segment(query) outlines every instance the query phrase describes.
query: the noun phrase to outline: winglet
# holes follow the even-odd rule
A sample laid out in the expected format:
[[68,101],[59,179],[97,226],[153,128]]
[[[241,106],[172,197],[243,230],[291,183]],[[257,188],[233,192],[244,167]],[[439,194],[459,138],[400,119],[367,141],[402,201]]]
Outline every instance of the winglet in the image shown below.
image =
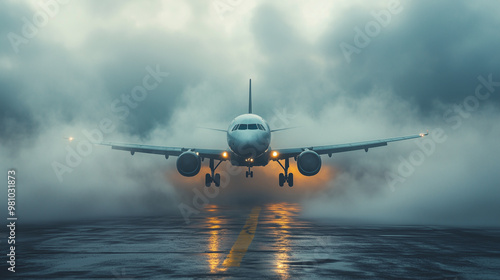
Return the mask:
[[252,114],[252,102],[251,87],[251,78],[249,81],[249,114]]
[[420,137],[424,137],[428,135],[429,133],[428,129],[426,132],[427,133],[420,133],[419,135]]

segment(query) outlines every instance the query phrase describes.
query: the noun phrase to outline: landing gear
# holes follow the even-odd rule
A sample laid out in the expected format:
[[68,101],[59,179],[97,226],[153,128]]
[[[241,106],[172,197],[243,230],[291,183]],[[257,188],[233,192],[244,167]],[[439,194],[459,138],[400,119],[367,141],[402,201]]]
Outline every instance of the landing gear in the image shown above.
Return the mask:
[[218,173],[214,174],[215,171],[222,161],[219,161],[217,165],[215,167],[214,160],[215,159],[210,159],[210,164],[211,174],[207,173],[205,177],[205,185],[206,187],[210,187],[213,181],[216,187],[219,187],[220,185],[220,174]]
[[253,171],[251,171],[251,167],[249,165],[248,170],[247,172],[246,170],[246,178],[250,177],[253,178]]
[[205,177],[205,183],[206,187],[210,187],[212,182],[212,178],[210,174],[207,173]]
[[219,187],[220,185],[220,174],[218,173],[216,173],[213,180],[215,184],[216,187]]
[[279,186],[282,187],[283,187],[285,182],[287,182],[289,186],[289,187],[293,187],[293,181],[294,183],[293,177],[293,173],[288,173],[289,163],[289,158],[285,159],[285,166],[283,166],[279,160],[277,161],[283,169],[284,170],[284,174],[282,173],[279,174]]

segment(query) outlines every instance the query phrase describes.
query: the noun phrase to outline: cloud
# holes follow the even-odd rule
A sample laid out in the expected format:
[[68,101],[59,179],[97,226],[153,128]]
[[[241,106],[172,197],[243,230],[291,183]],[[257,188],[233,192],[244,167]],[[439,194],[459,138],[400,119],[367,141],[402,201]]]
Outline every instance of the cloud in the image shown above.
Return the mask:
[[[433,105],[435,101],[447,103],[458,102],[473,91],[477,75],[496,72],[493,62],[498,59],[495,50],[500,44],[500,40],[494,34],[490,27],[493,23],[489,18],[493,10],[489,2],[472,4],[465,1],[454,2],[444,1],[432,4],[428,1],[400,1],[402,11],[392,15],[387,27],[383,28],[376,37],[370,38],[370,44],[359,53],[352,55],[352,63],[347,63],[339,49],[339,41],[354,44],[355,27],[365,30],[366,25],[375,19],[371,12],[380,13],[383,8],[365,9],[357,6],[353,13],[345,17],[345,21],[340,24],[336,21],[324,37],[325,56],[341,62],[342,68],[335,65],[329,69],[330,75],[338,80],[346,91],[356,95],[366,95],[374,88],[389,88],[396,94],[412,101],[423,113],[429,113],[436,109]],[[491,102],[498,103],[497,99]]]
[[[494,155],[500,151],[495,143],[500,132],[498,126],[487,120],[492,116],[499,117],[498,109],[485,113],[479,113],[467,120],[466,124],[455,130],[448,126],[431,127],[431,134],[441,129],[444,133],[443,142],[435,142],[432,135],[412,143],[390,144],[385,150],[375,149],[366,154],[347,159],[344,154],[331,163],[340,166],[344,171],[330,184],[330,188],[320,196],[305,203],[305,216],[332,219],[339,222],[388,223],[437,225],[498,226],[498,222],[492,213],[499,211],[494,200],[500,195]],[[403,181],[389,181],[385,175],[389,173],[402,177]],[[415,152],[421,152],[423,157],[414,156]]]

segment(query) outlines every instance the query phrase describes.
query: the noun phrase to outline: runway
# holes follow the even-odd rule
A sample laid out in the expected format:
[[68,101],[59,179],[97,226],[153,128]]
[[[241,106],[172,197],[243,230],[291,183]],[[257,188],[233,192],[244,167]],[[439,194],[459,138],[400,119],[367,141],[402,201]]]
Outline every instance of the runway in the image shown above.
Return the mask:
[[187,225],[181,216],[143,217],[32,226],[18,226],[18,244],[15,274],[8,272],[4,264],[2,279],[16,278],[37,279],[131,279],[138,278],[157,279],[178,278],[182,279],[203,278],[309,279],[314,278],[355,279],[500,279],[500,230],[405,226],[357,226],[337,225],[331,221],[308,220],[300,217],[301,205],[292,203],[273,203],[244,207],[209,205]]

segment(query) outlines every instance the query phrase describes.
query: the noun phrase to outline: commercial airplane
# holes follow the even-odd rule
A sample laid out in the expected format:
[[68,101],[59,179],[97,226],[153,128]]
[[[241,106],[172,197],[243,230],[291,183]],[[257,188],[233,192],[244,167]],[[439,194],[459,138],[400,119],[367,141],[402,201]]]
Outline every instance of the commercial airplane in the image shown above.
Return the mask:
[[371,148],[385,146],[390,142],[425,137],[429,132],[415,135],[354,143],[281,149],[275,149],[270,147],[272,133],[282,129],[271,129],[266,121],[261,117],[252,113],[251,78],[249,85],[249,103],[248,114],[243,114],[233,119],[227,130],[213,129],[227,133],[228,149],[206,149],[178,147],[171,147],[103,142],[98,144],[110,146],[114,149],[128,151],[133,155],[138,152],[164,155],[167,159],[171,156],[178,156],[176,164],[179,173],[184,176],[191,177],[199,173],[202,161],[209,158],[209,165],[211,172],[205,175],[205,185],[209,188],[213,182],[218,188],[220,184],[220,174],[215,172],[221,162],[229,160],[232,165],[248,167],[246,177],[253,177],[252,166],[265,166],[271,161],[275,161],[283,168],[284,172],[279,174],[279,186],[282,187],[287,182],[290,188],[294,185],[293,174],[288,172],[290,158],[294,158],[300,173],[306,176],[314,176],[320,171],[322,162],[320,155],[326,154],[331,157],[333,153],[337,153],[363,149],[367,152]]

